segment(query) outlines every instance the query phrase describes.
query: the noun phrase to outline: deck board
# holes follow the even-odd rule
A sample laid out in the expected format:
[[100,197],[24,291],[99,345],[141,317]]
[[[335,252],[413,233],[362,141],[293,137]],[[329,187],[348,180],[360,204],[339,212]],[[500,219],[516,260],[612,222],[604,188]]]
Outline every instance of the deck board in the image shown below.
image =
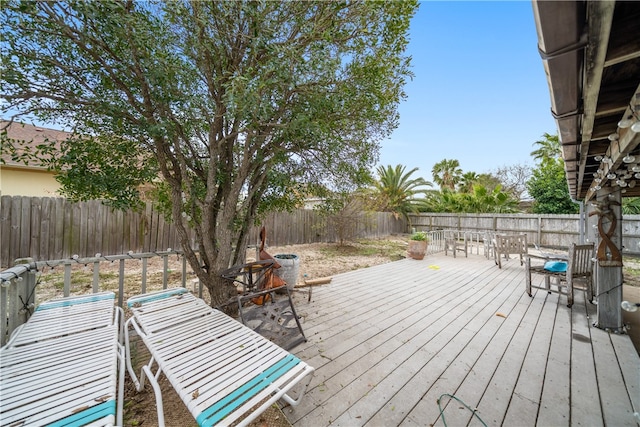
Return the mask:
[[[298,407],[285,409],[286,416],[294,426],[383,426],[444,425],[437,401],[444,394],[453,395],[479,411],[478,415],[490,425],[634,425],[632,401],[637,403],[640,360],[627,336],[611,336],[606,332],[590,326],[594,308],[579,294],[572,309],[566,307],[566,297],[538,290],[531,299],[524,291],[524,271],[517,260],[506,261],[501,269],[481,255],[470,254],[468,258],[455,258],[432,254],[421,261],[408,259],[334,276],[332,283],[314,288],[312,302],[300,302],[297,309],[304,317],[304,330],[309,341],[293,350],[297,355],[315,367],[316,372],[306,396]],[[444,396],[441,401],[447,425],[477,425],[470,411]]]

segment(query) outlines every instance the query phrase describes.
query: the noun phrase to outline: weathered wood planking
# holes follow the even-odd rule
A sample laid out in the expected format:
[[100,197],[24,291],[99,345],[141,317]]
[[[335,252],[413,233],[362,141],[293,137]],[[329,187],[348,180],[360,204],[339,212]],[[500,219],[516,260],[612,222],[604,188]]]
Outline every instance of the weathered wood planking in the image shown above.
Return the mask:
[[[459,397],[469,405],[490,425],[633,425],[631,395],[637,393],[640,361],[628,338],[593,328],[589,322],[593,309],[579,292],[572,309],[566,308],[566,296],[550,295],[540,290],[530,298],[524,293],[524,269],[517,263],[509,263],[501,270],[480,254],[462,260],[433,254],[422,261],[405,260],[334,276],[331,284],[315,287],[312,303],[300,303],[298,310],[303,316],[307,342],[293,351],[317,369],[308,394],[298,407],[285,409],[286,417],[296,426],[383,426],[444,425],[436,400],[445,393]],[[460,403],[442,398],[447,425],[478,425]]]

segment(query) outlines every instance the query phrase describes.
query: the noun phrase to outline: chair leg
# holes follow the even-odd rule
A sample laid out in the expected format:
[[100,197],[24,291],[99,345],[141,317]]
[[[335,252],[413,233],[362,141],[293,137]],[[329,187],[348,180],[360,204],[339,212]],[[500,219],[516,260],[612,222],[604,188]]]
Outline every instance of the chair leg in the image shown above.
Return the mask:
[[573,292],[573,281],[571,277],[567,277],[567,301],[568,299],[567,307],[571,308],[573,304],[574,297]]
[[159,384],[157,380],[161,372],[160,367],[155,377],[151,370],[151,363],[142,367],[143,372],[145,372],[154,391],[156,401],[156,405],[158,422],[159,427],[165,427],[163,407],[162,393]]
[[526,291],[530,298],[531,296],[532,298],[531,278],[530,263],[530,259],[528,258],[527,257],[526,264],[525,280],[526,286]]

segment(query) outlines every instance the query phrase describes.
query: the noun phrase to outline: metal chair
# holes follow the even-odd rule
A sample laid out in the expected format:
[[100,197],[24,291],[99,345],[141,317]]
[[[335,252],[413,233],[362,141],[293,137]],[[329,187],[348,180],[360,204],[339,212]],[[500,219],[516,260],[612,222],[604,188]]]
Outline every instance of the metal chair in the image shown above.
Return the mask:
[[285,285],[271,285],[279,279],[273,272],[273,260],[265,260],[234,266],[222,272],[221,276],[230,282],[242,285],[243,291],[237,297],[239,315],[243,324],[287,350],[291,349],[303,342],[306,342],[306,338],[294,306],[290,291],[285,282],[279,281]]
[[[546,254],[538,256],[534,255],[527,255],[525,262],[526,267],[525,270],[526,292],[531,298],[532,294],[532,288],[543,289],[549,293],[554,292],[560,294],[566,294],[568,301],[567,306],[572,307],[574,299],[574,290],[576,282],[584,282],[587,295],[589,301],[593,301],[593,269],[594,263],[593,259],[595,247],[593,243],[578,245],[574,243],[569,248],[568,255],[556,254]],[[532,273],[544,275],[544,282],[543,286],[536,286],[532,284]],[[557,263],[566,263],[566,269],[556,269]],[[532,266],[532,260],[540,260],[538,264]],[[553,284],[551,278],[555,279]]]

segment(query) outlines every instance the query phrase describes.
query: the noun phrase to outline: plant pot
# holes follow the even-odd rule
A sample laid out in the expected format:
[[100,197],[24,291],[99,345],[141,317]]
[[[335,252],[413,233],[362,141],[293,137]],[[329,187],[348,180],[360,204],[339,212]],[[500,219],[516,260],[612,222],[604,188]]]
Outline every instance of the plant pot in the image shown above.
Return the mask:
[[297,282],[299,271],[300,263],[300,259],[297,255],[293,254],[277,254],[273,256],[280,265],[281,265],[281,269],[274,270],[275,274],[282,278],[287,284],[287,287],[290,291],[293,290]]
[[408,255],[412,258],[418,260],[422,260],[425,255],[427,247],[427,241],[422,241],[410,240],[408,247]]

